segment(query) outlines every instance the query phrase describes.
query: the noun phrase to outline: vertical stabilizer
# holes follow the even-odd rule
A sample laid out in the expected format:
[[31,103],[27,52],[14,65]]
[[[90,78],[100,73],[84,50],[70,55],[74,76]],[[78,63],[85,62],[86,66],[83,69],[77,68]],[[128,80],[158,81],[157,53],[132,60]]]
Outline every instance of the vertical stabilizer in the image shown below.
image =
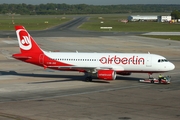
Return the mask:
[[30,35],[23,26],[15,26],[17,36],[20,49],[20,50],[22,54],[27,53],[43,53],[41,49]]

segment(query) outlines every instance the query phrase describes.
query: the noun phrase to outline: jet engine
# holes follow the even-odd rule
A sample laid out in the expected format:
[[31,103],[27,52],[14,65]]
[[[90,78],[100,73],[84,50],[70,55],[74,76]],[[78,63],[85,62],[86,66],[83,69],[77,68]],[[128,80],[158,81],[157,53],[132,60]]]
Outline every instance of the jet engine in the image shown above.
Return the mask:
[[113,70],[99,70],[97,73],[97,77],[100,79],[101,79],[109,81],[117,79],[116,78],[116,72]]

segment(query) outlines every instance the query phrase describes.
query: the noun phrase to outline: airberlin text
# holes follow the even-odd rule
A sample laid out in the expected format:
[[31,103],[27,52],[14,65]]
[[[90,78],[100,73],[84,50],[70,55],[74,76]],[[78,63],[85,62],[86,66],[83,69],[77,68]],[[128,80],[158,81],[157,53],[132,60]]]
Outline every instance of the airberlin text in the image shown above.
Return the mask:
[[123,65],[129,64],[140,65],[140,64],[144,65],[144,63],[145,59],[141,57],[140,59],[138,56],[134,56],[127,58],[129,57],[122,57],[116,56],[116,55],[112,57],[109,55],[108,57],[104,57],[100,58],[100,62],[103,64],[125,64]]

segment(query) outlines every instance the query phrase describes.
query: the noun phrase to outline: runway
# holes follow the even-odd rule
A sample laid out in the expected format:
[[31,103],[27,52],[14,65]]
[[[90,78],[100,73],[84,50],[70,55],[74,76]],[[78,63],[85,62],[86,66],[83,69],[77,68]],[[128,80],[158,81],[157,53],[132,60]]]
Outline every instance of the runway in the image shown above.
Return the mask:
[[[11,58],[11,55],[18,52],[19,50],[16,38],[12,37],[7,38],[5,37],[0,38],[0,115],[0,119],[7,120],[15,120],[19,119],[26,120],[77,120],[127,120],[127,119],[138,120],[150,119],[157,120],[161,119],[166,120],[172,119],[175,120],[180,120],[180,111],[179,113],[180,106],[179,102],[180,96],[179,97],[180,87],[179,73],[180,67],[180,43],[176,41],[163,40],[151,38],[141,37],[130,35],[113,36],[103,35],[97,33],[91,37],[85,36],[67,37],[51,37],[41,36],[46,33],[38,33],[34,38],[43,50],[50,51],[56,51],[71,52],[75,51],[84,52],[129,52],[144,53],[149,52],[155,54],[159,54],[165,57],[176,65],[175,70],[163,74],[172,76],[172,83],[168,85],[149,84],[139,83],[138,80],[142,78],[147,78],[148,74],[133,74],[130,76],[118,76],[116,81],[109,82],[101,81],[95,78],[93,82],[83,82],[84,78],[83,73],[46,70],[42,68],[15,60]],[[154,74],[154,78],[158,76],[158,74]],[[68,30],[74,26],[73,24]],[[75,31],[80,34],[82,32]]]

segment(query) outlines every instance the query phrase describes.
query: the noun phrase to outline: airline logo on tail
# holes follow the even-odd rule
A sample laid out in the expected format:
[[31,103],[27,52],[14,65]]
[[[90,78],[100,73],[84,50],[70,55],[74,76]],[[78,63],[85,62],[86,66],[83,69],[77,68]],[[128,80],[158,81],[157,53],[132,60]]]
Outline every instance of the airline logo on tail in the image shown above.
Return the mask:
[[16,31],[19,43],[21,49],[26,50],[30,50],[32,47],[31,38],[29,34],[28,34],[26,30],[22,29]]

